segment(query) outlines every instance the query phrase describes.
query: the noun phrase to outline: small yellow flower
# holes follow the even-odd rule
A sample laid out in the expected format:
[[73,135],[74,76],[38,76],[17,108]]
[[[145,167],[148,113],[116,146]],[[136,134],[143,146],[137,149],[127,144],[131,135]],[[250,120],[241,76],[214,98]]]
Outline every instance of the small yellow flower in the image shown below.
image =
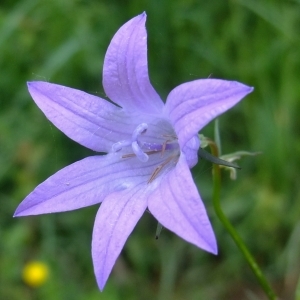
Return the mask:
[[40,286],[48,279],[49,273],[49,269],[47,265],[45,263],[37,261],[29,261],[24,267],[22,275],[23,280],[28,286],[32,287],[36,287]]

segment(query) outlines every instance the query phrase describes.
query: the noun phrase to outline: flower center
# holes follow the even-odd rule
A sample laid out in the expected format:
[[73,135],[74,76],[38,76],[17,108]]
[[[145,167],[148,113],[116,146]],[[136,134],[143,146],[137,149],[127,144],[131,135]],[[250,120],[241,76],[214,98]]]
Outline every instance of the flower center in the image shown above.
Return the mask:
[[[147,132],[148,128],[148,123],[140,123],[134,130],[132,134],[131,140],[122,140],[112,145],[112,152],[117,152],[121,151],[125,147],[131,146],[133,153],[139,160],[143,162],[147,162],[149,158],[149,154],[153,154],[154,153],[159,152],[163,153],[168,150],[179,150],[179,146],[177,141],[177,137],[175,135],[163,134],[159,137],[156,138],[161,141],[157,142],[141,140],[141,136]],[[125,157],[130,157],[126,155]]]
[[146,162],[149,160],[149,156],[160,153],[160,156],[158,165],[152,174],[148,182],[149,183],[153,181],[161,170],[163,168],[172,161],[176,160],[177,161],[179,156],[180,150],[176,135],[170,124],[165,121],[162,121],[155,124],[140,123],[133,131],[130,139],[126,140],[122,140],[112,145],[112,152],[117,152],[122,151],[122,158],[136,157],[142,162]]

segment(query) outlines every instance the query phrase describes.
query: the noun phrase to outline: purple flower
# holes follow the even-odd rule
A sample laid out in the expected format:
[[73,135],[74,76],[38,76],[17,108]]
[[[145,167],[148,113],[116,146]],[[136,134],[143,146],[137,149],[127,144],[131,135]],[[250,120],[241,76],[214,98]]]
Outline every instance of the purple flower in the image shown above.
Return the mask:
[[214,118],[230,108],[251,92],[252,88],[236,82],[214,79],[202,79],[182,84],[171,91],[165,104],[153,88],[148,78],[147,55],[147,36],[145,26],[146,14],[144,13],[129,21],[120,28],[111,41],[104,60],[103,83],[105,93],[116,105],[98,97],[70,88],[46,82],[28,82],[29,92],[36,103],[50,121],[69,137],[84,146],[98,152],[104,152],[108,154],[89,157],[72,164],[59,171],[38,186],[17,208],[15,216],[35,215],[73,210],[95,204],[102,203],[96,217],[92,240],[92,254],[95,273],[99,287],[102,291],[115,262],[128,237],[146,209],[165,227],[187,241],[209,252],[217,254],[216,240],[204,206],[192,178],[190,170],[198,161],[197,151],[200,145],[198,131]]

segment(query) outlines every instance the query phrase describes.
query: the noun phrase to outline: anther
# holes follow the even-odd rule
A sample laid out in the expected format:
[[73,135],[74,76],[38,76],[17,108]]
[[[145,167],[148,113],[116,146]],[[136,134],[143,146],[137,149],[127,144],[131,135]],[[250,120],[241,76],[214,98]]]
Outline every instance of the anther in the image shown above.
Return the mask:
[[150,179],[148,180],[148,184],[154,181],[154,180],[158,175],[160,171],[161,171],[164,166],[165,166],[175,158],[174,154],[172,157],[171,155],[168,159],[158,166],[156,168],[152,174],[151,175]]

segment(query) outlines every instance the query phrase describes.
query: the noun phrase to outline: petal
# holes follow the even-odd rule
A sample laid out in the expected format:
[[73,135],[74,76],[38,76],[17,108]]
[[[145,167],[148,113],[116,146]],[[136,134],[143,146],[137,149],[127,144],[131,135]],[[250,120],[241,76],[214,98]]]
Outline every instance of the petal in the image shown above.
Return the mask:
[[198,150],[200,146],[200,141],[198,135],[195,135],[188,141],[182,149],[183,154],[184,153],[186,160],[187,163],[190,169],[196,165],[198,161]]
[[147,207],[147,201],[143,194],[144,193],[143,189],[136,187],[136,188],[112,194],[104,200],[97,214],[94,226],[92,242],[92,254],[95,274],[100,290],[103,290],[105,284],[116,260],[118,257],[128,237]]
[[103,71],[103,84],[105,92],[110,99],[128,111],[133,111],[138,110],[143,112],[155,114],[160,113],[163,107],[163,103],[159,96],[151,85],[148,75],[147,50],[147,35],[145,27],[146,14],[144,13],[132,19],[123,25],[114,36],[109,46],[105,57]]
[[203,203],[200,197],[183,154],[181,154],[180,158],[175,168],[171,171],[162,179],[158,188],[149,196],[148,205],[149,210],[162,225],[175,233],[187,241],[209,252],[216,254],[217,250],[216,239],[209,220]]
[[171,91],[167,99],[165,110],[166,114],[169,116],[177,134],[181,148],[208,123],[213,119],[224,112],[229,109],[237,103],[244,97],[254,89],[252,88],[237,82],[214,79],[202,79],[182,84]]
[[35,215],[73,210],[99,203],[109,194],[116,191],[132,188],[141,183],[146,184],[156,167],[162,159],[160,155],[152,155],[147,163],[142,163],[135,157],[125,159],[121,159],[119,153],[114,153],[106,155],[89,157],[70,165],[59,171],[42,183],[30,194],[25,199],[18,207],[14,216]]
[[101,98],[82,92],[82,91],[46,82],[29,82],[28,87],[30,94],[38,106],[52,123],[69,137],[82,145],[95,151],[104,152],[109,152],[113,143],[126,138],[133,131],[132,118],[128,116],[118,107]]

